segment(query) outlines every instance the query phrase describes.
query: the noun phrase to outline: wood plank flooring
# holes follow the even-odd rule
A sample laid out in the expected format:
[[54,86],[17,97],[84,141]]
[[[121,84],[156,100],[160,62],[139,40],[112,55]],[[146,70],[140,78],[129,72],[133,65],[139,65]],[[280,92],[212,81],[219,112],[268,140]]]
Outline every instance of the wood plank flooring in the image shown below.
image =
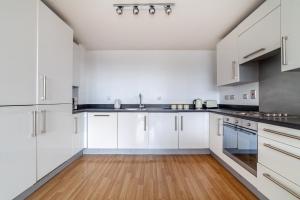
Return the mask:
[[210,199],[235,200],[258,199],[249,191],[210,155],[180,156],[143,156],[118,156],[85,156],[76,161],[28,198],[30,200],[66,200],[70,199],[83,200],[87,199],[92,200],[126,200],[206,200]]

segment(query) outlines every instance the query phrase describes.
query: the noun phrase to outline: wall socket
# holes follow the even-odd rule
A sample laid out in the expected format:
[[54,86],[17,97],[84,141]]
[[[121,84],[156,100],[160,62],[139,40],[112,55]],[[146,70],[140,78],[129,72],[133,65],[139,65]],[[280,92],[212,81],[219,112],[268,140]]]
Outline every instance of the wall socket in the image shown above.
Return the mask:
[[230,95],[230,100],[234,100],[235,99],[235,95]]
[[243,99],[246,100],[250,97],[249,96],[248,94],[243,94]]
[[252,99],[256,99],[257,97],[257,95],[256,90],[251,90],[250,93],[250,98]]
[[230,96],[229,95],[225,95],[224,99],[225,97],[225,100],[229,100],[230,98]]

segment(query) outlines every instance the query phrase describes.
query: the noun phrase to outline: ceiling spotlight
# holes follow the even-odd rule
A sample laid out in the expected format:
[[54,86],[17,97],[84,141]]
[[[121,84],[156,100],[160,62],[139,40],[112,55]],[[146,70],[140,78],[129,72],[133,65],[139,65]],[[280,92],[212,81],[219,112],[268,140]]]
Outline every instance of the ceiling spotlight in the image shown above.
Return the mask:
[[116,9],[116,13],[119,15],[122,15],[123,13],[123,7],[122,6],[118,6]]
[[171,6],[170,5],[166,5],[168,6],[165,6],[165,13],[168,15],[170,15],[172,12]]
[[156,11],[154,6],[152,4],[149,9],[149,13],[150,15],[154,15]]
[[138,15],[139,14],[139,10],[138,6],[134,6],[133,9],[133,13],[134,15]]

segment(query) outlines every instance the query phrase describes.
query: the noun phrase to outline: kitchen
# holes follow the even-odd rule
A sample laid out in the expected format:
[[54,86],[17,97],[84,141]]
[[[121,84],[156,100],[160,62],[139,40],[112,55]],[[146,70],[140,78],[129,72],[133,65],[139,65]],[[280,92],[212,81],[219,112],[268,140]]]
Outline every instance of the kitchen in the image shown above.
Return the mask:
[[112,1],[30,0],[2,0],[0,4],[1,43],[0,106],[0,199],[172,199],[300,199],[300,142],[300,59],[298,55],[300,42],[300,30],[298,25],[300,4],[299,0],[250,0],[244,3],[238,0],[214,1],[179,0],[158,2],[141,0],[137,2]]

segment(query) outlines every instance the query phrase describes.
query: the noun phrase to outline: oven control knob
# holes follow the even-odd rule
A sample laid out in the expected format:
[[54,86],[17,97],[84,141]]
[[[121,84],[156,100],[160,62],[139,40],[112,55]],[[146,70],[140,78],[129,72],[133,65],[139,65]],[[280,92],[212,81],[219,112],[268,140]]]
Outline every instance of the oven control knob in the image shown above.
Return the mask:
[[236,124],[238,124],[239,123],[237,119],[235,123]]
[[251,123],[249,123],[246,125],[250,127],[251,125]]

